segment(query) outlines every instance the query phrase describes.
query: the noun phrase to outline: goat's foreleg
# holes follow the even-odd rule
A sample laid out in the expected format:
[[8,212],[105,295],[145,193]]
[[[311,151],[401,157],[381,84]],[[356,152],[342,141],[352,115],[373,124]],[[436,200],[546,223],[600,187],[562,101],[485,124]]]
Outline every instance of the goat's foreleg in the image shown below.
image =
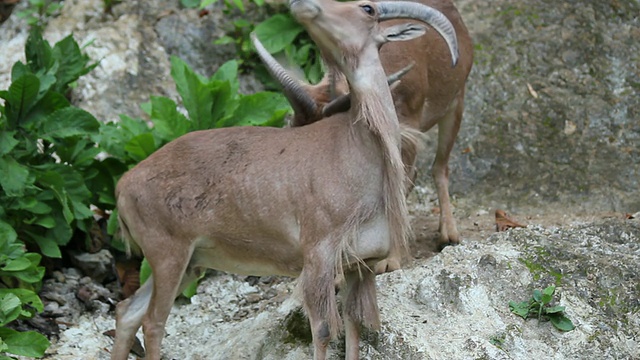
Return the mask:
[[378,331],[380,327],[379,313],[377,303],[375,278],[375,274],[368,269],[361,269],[361,272],[353,271],[345,274],[346,286],[343,303],[344,324],[345,324],[346,360],[355,360],[359,359],[360,326],[364,326]]
[[314,347],[314,360],[325,360],[329,342],[341,331],[341,322],[335,294],[335,264],[336,250],[319,246],[305,254],[304,267],[299,279],[303,294],[303,301],[310,323]]
[[440,232],[439,245],[441,247],[451,244],[458,244],[460,240],[450,201],[448,186],[449,182],[449,168],[448,164],[451,151],[453,147],[460,126],[463,110],[463,94],[461,94],[455,107],[438,122],[438,142],[436,155],[432,169],[432,175],[436,186],[440,209],[440,215],[439,230]]

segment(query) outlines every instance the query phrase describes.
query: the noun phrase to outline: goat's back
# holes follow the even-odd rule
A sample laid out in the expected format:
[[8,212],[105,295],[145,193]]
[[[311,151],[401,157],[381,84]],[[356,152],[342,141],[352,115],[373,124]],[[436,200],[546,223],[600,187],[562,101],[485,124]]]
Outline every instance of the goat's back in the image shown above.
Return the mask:
[[[431,117],[440,117],[448,111],[451,105],[463,89],[473,62],[473,44],[467,29],[459,13],[451,0],[413,0],[432,7],[442,12],[451,22],[456,30],[460,56],[458,64],[452,68],[450,51],[447,45],[440,35],[434,29],[429,29],[425,35],[411,41],[401,42],[392,42],[383,46],[380,52],[381,60],[387,74],[391,74],[401,69],[412,61],[416,64],[401,80],[399,85],[393,92],[396,107],[403,122],[408,122],[411,127],[420,129],[419,119],[412,114],[420,114],[426,98],[427,111]],[[406,22],[406,20],[393,20],[381,23],[381,26],[391,26]]]

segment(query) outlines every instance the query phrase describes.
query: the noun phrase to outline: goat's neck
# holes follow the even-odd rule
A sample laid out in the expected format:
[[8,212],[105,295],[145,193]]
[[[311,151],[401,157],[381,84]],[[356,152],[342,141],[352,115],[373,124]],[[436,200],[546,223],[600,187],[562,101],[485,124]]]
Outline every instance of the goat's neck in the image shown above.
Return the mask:
[[400,133],[399,123],[392,97],[387,81],[385,72],[376,53],[375,56],[363,56],[358,64],[350,75],[347,75],[350,85],[352,102],[351,110],[355,119],[366,121],[370,130],[379,135],[384,134],[390,135],[395,141],[397,146],[399,146]]
[[384,159],[383,172],[383,199],[386,215],[389,223],[392,253],[397,254],[407,254],[407,241],[410,231],[404,189],[404,168],[400,152],[400,127],[385,73],[378,57],[377,48],[376,52],[359,57],[360,61],[350,73],[344,72],[350,84],[352,101],[351,112],[354,119],[365,122],[369,131],[377,138]]

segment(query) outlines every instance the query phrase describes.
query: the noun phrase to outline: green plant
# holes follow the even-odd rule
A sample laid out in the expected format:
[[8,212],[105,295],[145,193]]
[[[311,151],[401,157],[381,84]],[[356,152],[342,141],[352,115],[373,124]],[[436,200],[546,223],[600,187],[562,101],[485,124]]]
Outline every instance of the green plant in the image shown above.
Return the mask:
[[44,274],[44,268],[38,265],[41,258],[39,254],[26,252],[23,244],[18,241],[16,231],[7,223],[0,219],[0,276],[1,282],[0,291],[0,359],[8,359],[12,357],[1,355],[3,353],[32,357],[41,357],[50,344],[46,337],[34,331],[19,332],[5,326],[19,318],[31,318],[37,312],[43,311],[43,304],[35,292]]
[[48,18],[57,14],[61,9],[63,4],[58,1],[50,0],[29,0],[29,6],[24,10],[15,14],[19,17],[26,19],[27,23],[31,26],[43,27],[46,23]]
[[95,195],[101,192],[88,184],[97,174],[95,156],[99,152],[91,138],[92,133],[96,135],[100,125],[90,113],[70,105],[66,95],[74,82],[95,67],[70,35],[51,47],[41,36],[38,27],[33,27],[25,46],[26,63],[16,62],[12,68],[11,77],[12,82],[8,90],[0,90],[0,98],[4,99],[4,105],[0,107],[0,299],[0,351],[26,356],[41,356],[48,345],[46,338],[34,332],[18,332],[5,326],[17,319],[30,317],[42,310],[42,304],[35,292],[39,287],[45,269],[39,266],[41,254],[26,251],[31,248],[48,257],[61,257],[60,246],[67,244],[75,233],[82,234],[88,240],[88,232],[93,223],[92,212],[87,205],[99,202]]
[[239,93],[238,70],[238,63],[234,60],[224,63],[210,79],[195,73],[184,61],[176,57],[171,57],[171,73],[187,113],[188,117],[178,110],[177,103],[167,97],[152,96],[149,103],[142,104],[142,108],[150,117],[153,127],[148,126],[144,121],[123,115],[120,122],[104,124],[100,131],[100,146],[110,155],[110,159],[118,161],[125,166],[129,167],[144,159],[164,144],[188,132],[222,127],[255,125],[264,126],[282,126],[285,116],[290,110],[289,104],[281,94],[266,92],[244,95]]
[[[235,44],[237,56],[242,71],[250,71],[261,65],[250,42],[250,33],[254,31],[265,47],[270,53],[275,55],[284,54],[289,63],[299,65],[307,80],[313,83],[319,82],[323,74],[322,64],[319,60],[317,49],[301,25],[296,22],[289,12],[274,14],[255,26],[251,23],[243,19],[239,19],[232,22],[233,26],[226,35],[214,42],[216,44]],[[265,71],[258,74],[262,81],[270,86],[274,84],[269,81]],[[241,0],[233,0],[235,7],[244,13],[245,9]],[[201,7],[207,6],[217,0],[202,0]],[[256,5],[260,6],[264,5],[264,0],[252,0]],[[228,0],[225,0],[228,12],[233,8]]]
[[28,39],[25,48],[27,63],[16,62],[12,69],[12,82],[8,90],[0,91],[0,97],[5,100],[4,107],[0,108],[0,177],[0,217],[16,231],[20,240],[28,244],[37,245],[43,254],[50,257],[60,257],[59,246],[68,243],[76,226],[87,233],[92,223],[92,213],[88,206],[93,196],[86,182],[96,176],[94,158],[99,151],[89,137],[97,132],[100,124],[92,115],[81,109],[71,106],[65,95],[74,81],[97,65],[89,63],[89,59],[70,36],[51,46],[43,40],[38,30],[33,30]]
[[550,303],[552,302],[556,287],[552,285],[541,291],[536,289],[533,293],[533,297],[528,301],[519,302],[511,301],[509,303],[510,311],[524,319],[532,317],[537,317],[539,321],[543,319],[548,319],[558,329],[562,331],[569,331],[575,328],[571,320],[564,315],[565,306],[551,306]]
[[290,63],[297,64],[301,67],[307,80],[313,83],[317,83],[321,78],[323,74],[321,61],[319,61],[319,54],[316,47],[302,27],[288,12],[284,14],[277,14],[267,19],[256,26],[254,30],[257,36],[264,45],[266,50],[273,54],[284,53]]

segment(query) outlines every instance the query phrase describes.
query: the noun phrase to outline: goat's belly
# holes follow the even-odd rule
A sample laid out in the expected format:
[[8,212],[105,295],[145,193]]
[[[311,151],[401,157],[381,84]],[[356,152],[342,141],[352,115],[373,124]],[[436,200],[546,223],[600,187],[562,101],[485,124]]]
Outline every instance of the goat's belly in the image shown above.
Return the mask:
[[194,250],[190,266],[204,267],[241,275],[249,275],[260,276],[271,275],[298,276],[302,269],[303,261],[301,249],[298,245],[284,240],[275,242],[271,239],[261,239],[256,238],[243,240],[222,240],[200,239]]
[[387,220],[383,214],[379,214],[371,220],[365,223],[360,226],[360,233],[354,248],[354,250],[359,258],[365,261],[378,260],[386,258],[388,256],[390,249],[390,234]]

